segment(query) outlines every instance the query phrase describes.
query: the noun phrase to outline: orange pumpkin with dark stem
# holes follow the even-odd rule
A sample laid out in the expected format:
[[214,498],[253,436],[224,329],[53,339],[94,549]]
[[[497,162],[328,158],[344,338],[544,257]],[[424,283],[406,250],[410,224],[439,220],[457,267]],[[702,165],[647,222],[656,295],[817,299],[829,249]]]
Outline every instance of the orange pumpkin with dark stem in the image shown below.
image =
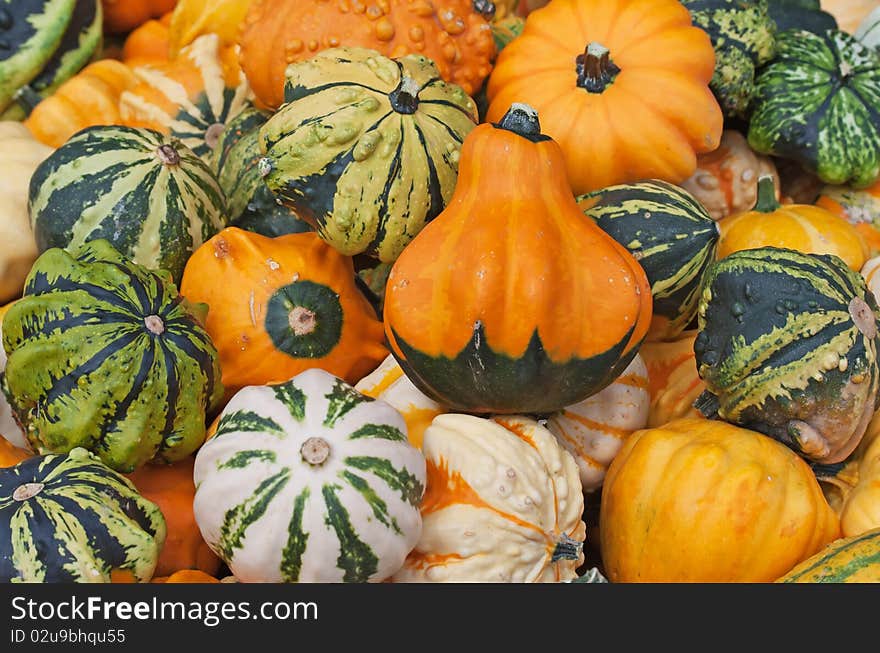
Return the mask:
[[541,132],[537,114],[527,105],[513,105],[498,124],[480,124],[466,137],[461,149],[458,181],[448,206],[416,236],[395,262],[388,279],[384,307],[386,333],[393,353],[409,378],[424,394],[452,410],[485,413],[551,413],[580,401],[610,384],[629,364],[649,329],[652,313],[652,295],[645,272],[628,251],[589,220],[585,220],[566,180],[562,152],[557,144]]
[[122,50],[122,60],[130,66],[135,66],[147,64],[164,62],[170,60],[170,24],[173,13],[169,12],[159,19],[150,20],[144,23],[134,30],[126,37]]
[[104,31],[109,34],[120,34],[130,31],[151,19],[159,17],[173,10],[178,0],[101,0],[103,9]]

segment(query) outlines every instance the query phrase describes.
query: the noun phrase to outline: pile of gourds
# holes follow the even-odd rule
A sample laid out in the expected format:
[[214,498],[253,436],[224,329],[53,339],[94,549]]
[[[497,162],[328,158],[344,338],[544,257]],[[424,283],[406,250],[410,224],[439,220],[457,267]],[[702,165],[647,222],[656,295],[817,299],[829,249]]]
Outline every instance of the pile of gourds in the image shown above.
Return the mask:
[[874,0],[400,0],[0,0],[0,434],[0,582],[880,582],[880,5]]

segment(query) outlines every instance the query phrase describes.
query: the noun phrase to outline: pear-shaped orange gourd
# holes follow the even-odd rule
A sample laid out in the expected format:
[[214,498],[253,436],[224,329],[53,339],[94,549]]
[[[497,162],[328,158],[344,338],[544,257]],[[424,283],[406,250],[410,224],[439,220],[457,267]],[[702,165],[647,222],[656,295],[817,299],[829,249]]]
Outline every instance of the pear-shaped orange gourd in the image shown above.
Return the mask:
[[385,331],[395,356],[411,381],[429,397],[453,410],[481,413],[550,413],[580,401],[609,385],[632,360],[648,329],[653,309],[647,276],[629,252],[582,215],[565,175],[565,164],[560,146],[541,132],[537,111],[516,102],[498,123],[482,123],[465,138],[460,154],[459,177],[450,203],[408,245],[393,266],[387,283],[384,308]]

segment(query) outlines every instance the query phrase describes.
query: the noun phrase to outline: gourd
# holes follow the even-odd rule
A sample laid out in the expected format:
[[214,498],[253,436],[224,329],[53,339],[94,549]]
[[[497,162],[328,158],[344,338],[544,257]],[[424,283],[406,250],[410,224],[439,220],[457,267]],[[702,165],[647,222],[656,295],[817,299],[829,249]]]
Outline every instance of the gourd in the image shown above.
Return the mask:
[[820,0],[768,0],[769,12],[777,27],[777,32],[790,29],[802,29],[821,34],[830,29],[835,30],[839,28],[834,16],[823,10]]
[[34,455],[31,452],[14,444],[4,436],[0,434],[0,468],[11,467]]
[[869,427],[870,432],[865,435],[865,439],[873,438],[860,453],[857,468],[857,479],[855,485],[846,493],[840,510],[841,528],[844,536],[855,536],[880,527],[880,438],[877,433],[877,429]]
[[821,190],[815,204],[849,221],[862,236],[868,247],[870,256],[880,255],[880,179],[870,187],[863,189],[856,189],[844,186],[834,186],[826,185]]
[[178,584],[182,583],[189,584],[218,584],[222,582],[219,579],[204,572],[199,570],[184,569],[175,572],[167,576],[155,577],[151,580],[151,583],[163,583]]
[[89,242],[71,253],[56,247],[39,256],[27,280],[23,297],[10,308],[3,319],[2,343],[8,357],[1,387],[36,453],[63,452],[82,446],[96,453],[103,463],[117,471],[128,472],[149,461],[172,462],[188,457],[204,441],[206,414],[218,407],[222,394],[216,350],[202,324],[203,315],[180,296],[166,272],[157,273],[128,261],[105,240]]
[[605,572],[611,582],[771,582],[839,536],[838,518],[825,500],[810,467],[788,448],[761,434],[720,421],[686,417],[657,428],[638,431],[631,435],[611,464],[603,486],[600,511],[600,543]]
[[822,8],[834,16],[841,30],[851,33],[856,31],[860,23],[876,6],[876,0],[821,0]]
[[[420,232],[392,266],[384,298],[384,329],[395,358],[415,386],[434,401],[457,412],[494,413],[550,413],[579,402],[610,384],[630,364],[647,332],[651,318],[651,292],[645,272],[628,251],[582,215],[566,180],[561,147],[542,133],[537,114],[527,105],[513,105],[499,124],[479,124],[464,141],[455,191],[446,209]],[[503,175],[497,163],[504,160]]]
[[836,540],[814,555],[800,563],[776,581],[782,583],[880,583],[880,527],[864,533]]
[[720,260],[736,251],[766,247],[787,248],[810,254],[826,254],[838,256],[854,271],[860,270],[869,255],[867,243],[854,226],[844,219],[820,207],[802,204],[780,204],[775,200],[776,190],[771,177],[762,177],[758,183],[758,198],[752,210],[726,217],[718,222],[721,235],[716,254]]
[[547,427],[554,435],[562,446],[573,456],[578,466],[582,488],[587,493],[601,488],[608,467],[624,441],[631,433],[647,426],[650,400],[648,390],[648,371],[641,357],[637,354],[629,365],[613,383],[591,397],[547,417]]
[[39,252],[55,247],[75,248],[94,239],[108,239],[126,258],[152,269],[165,269],[178,281],[188,258],[194,250],[225,226],[223,193],[210,169],[197,155],[179,141],[150,129],[121,126],[92,126],[77,133],[39,165],[31,179],[29,191],[29,212]]
[[646,427],[653,428],[682,417],[700,417],[700,412],[692,405],[706,388],[705,383],[699,376],[695,359],[694,342],[698,334],[696,328],[681,333],[677,339],[669,341],[646,341],[638,351],[646,366],[648,375],[648,392],[651,399]]
[[174,9],[178,0],[101,0],[103,5],[104,19],[104,32],[111,34],[119,34],[129,32],[151,19],[158,18]]
[[158,506],[140,496],[129,481],[106,466],[82,447],[66,453],[32,457],[15,466],[0,469],[0,520],[3,536],[0,540],[0,582],[49,583],[109,583],[117,571],[137,582],[149,582],[165,537],[165,522]]
[[427,486],[421,506],[422,536],[393,578],[393,582],[479,582],[512,583],[556,582],[576,579],[576,570],[584,561],[585,524],[581,518],[584,502],[576,462],[550,432],[533,419],[521,416],[496,417],[490,420],[464,414],[443,414],[435,418],[424,434],[423,449],[427,462]]
[[[0,440],[8,441],[12,446],[30,451],[30,446],[20,424],[15,418],[13,414],[12,409],[4,394],[0,391]],[[14,301],[1,307],[0,306],[0,344],[2,342],[2,321]],[[7,360],[7,355],[1,344],[0,345],[0,376],[5,371]]]
[[170,55],[175,58],[182,48],[188,45],[204,34],[216,34],[223,45],[233,45],[237,43],[240,32],[243,27],[247,11],[254,0],[179,0],[171,13],[170,24]]
[[462,88],[443,82],[431,60],[416,54],[393,60],[361,47],[324,50],[312,59],[289,66],[285,104],[260,129],[260,148],[266,157],[259,163],[266,185],[302,219],[313,225],[321,237],[346,256],[364,253],[385,262],[393,262],[414,236],[447,205],[456,184],[460,144],[478,121],[475,104]]
[[128,34],[123,43],[121,55],[122,61],[132,67],[142,65],[168,62],[171,58],[170,49],[170,27],[172,12],[168,12],[158,19],[152,19],[145,22]]
[[186,299],[210,306],[205,328],[218,349],[224,384],[229,396],[245,386],[280,383],[310,368],[320,368],[353,383],[374,369],[387,355],[381,322],[355,284],[352,263],[310,231],[270,238],[229,226],[196,250],[185,269],[180,288]]
[[880,256],[875,256],[865,262],[860,272],[864,279],[868,288],[873,294],[880,305],[880,275],[877,274],[880,269]]
[[880,48],[880,4],[875,9],[868,14],[860,24],[854,35],[858,40],[869,47],[876,49]]
[[[846,32],[831,30],[819,35],[800,30],[789,30],[777,35],[777,56],[759,72],[756,82],[748,133],[749,145],[758,152],[792,159],[826,183],[851,185],[856,188],[868,187],[880,177],[880,69],[880,54],[864,45]],[[803,122],[808,114],[811,120]],[[843,123],[841,116],[848,116]]]
[[655,178],[678,184],[696,170],[696,155],[717,149],[723,128],[723,114],[708,85],[713,75],[715,56],[708,34],[691,24],[690,14],[678,0],[655,0],[648,9],[643,3],[626,0],[557,0],[527,15],[524,31],[500,53],[488,83],[488,122],[498,122],[513,102],[526,103],[538,110],[546,134],[562,147],[570,186],[577,195],[610,186]]
[[717,417],[776,438],[814,463],[831,464],[843,461],[857,447],[878,404],[878,304],[861,277],[836,256],[807,254],[791,250],[768,247],[734,252],[711,267],[704,286],[698,314],[699,333],[694,344],[698,371],[708,388],[696,402],[703,415]]
[[396,572],[420,536],[422,524],[419,508],[426,480],[424,456],[407,442],[405,420],[387,403],[367,397],[330,373],[312,368],[284,383],[272,386],[252,386],[239,391],[222,411],[216,433],[197,453],[194,472],[196,493],[193,506],[196,520],[206,541],[241,582],[381,582]]

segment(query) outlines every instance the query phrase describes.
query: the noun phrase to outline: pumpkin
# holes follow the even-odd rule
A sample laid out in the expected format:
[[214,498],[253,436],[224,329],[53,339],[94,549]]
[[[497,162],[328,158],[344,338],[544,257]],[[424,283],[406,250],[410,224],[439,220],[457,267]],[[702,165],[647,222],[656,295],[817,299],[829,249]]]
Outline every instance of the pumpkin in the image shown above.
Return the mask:
[[776,581],[780,583],[880,583],[880,531],[880,527],[862,534],[838,539],[831,543],[814,555],[800,563]]
[[834,16],[841,30],[851,33],[855,32],[860,24],[877,5],[877,0],[821,0],[822,8]]
[[767,0],[770,17],[774,20],[778,32],[790,29],[802,29],[822,35],[827,29],[835,30],[839,28],[835,17],[822,9],[820,0]]
[[222,394],[216,350],[201,323],[203,315],[180,296],[166,273],[155,273],[125,259],[104,239],[85,244],[72,254],[56,247],[39,256],[26,282],[24,297],[11,307],[3,319],[2,345],[9,356],[1,386],[32,447],[39,453],[63,453],[81,445],[96,453],[103,462],[116,471],[129,472],[148,461],[173,462],[189,456],[204,440],[206,414],[216,408]]
[[31,179],[29,191],[29,212],[39,252],[55,247],[75,248],[90,240],[107,239],[123,254],[134,262],[155,269],[167,270],[178,281],[191,253],[224,226],[224,197],[216,179],[206,164],[193,152],[179,141],[149,129],[120,126],[93,126],[78,132],[37,167]]
[[[858,188],[869,186],[880,177],[880,87],[880,54],[857,41],[853,36],[845,32],[832,30],[820,35],[800,30],[789,30],[777,35],[777,56],[759,72],[755,85],[753,110],[749,121],[748,140],[751,147],[759,152],[793,159],[826,183],[851,185]],[[811,116],[805,123],[804,116]]]
[[393,582],[473,582],[518,583],[556,582],[576,579],[576,570],[584,561],[585,524],[581,518],[584,502],[576,462],[547,429],[534,420],[523,416],[496,417],[490,420],[463,414],[443,414],[435,418],[424,434],[423,449],[427,462],[427,485],[421,509],[423,523],[421,539],[392,578]]
[[701,412],[761,432],[790,446],[812,462],[827,464],[842,462],[857,447],[878,404],[878,304],[861,277],[836,256],[806,254],[792,250],[768,247],[735,252],[712,266],[706,279],[698,313],[699,334],[694,343],[698,372],[708,387],[696,403]]
[[779,176],[773,161],[770,157],[759,155],[750,148],[746,139],[739,131],[729,129],[724,131],[718,148],[712,152],[700,155],[697,160],[697,168],[695,173],[681,183],[682,187],[694,196],[715,221],[730,215],[746,211],[753,207],[757,199],[757,183],[760,176],[771,175],[779,189]]
[[869,47],[876,49],[880,48],[880,4],[875,9],[868,14],[860,24],[854,35],[858,40]]
[[149,582],[165,537],[165,522],[158,507],[140,495],[129,481],[106,466],[82,447],[66,453],[32,457],[15,466],[0,469],[0,555],[0,582],[51,583],[109,583],[118,571],[138,582]]
[[852,224],[836,215],[818,206],[797,204],[780,205],[776,200],[776,191],[772,177],[766,175],[758,181],[758,198],[752,210],[729,216],[718,222],[721,235],[717,249],[717,255],[719,259],[738,251],[766,247],[786,248],[813,254],[828,254],[840,257],[853,271],[859,271],[867,259],[869,251],[865,240]]
[[858,454],[856,483],[845,495],[840,512],[842,534],[847,537],[859,535],[876,528],[880,528],[880,439],[877,419],[874,419],[863,439],[870,440]]
[[849,221],[862,236],[868,247],[870,256],[880,255],[880,179],[874,185],[861,190],[843,186],[824,186],[815,204]]
[[383,329],[372,308],[356,286],[351,262],[311,232],[269,238],[229,226],[195,252],[186,267],[181,284],[181,293],[191,301],[210,305],[206,327],[218,350],[224,385],[230,395],[245,386],[283,382],[309,368],[318,367],[353,383],[374,369],[389,354],[383,343]]
[[[7,441],[16,448],[21,448],[29,451],[30,446],[20,424],[16,419],[8,402],[4,394],[0,391],[0,440]],[[7,360],[7,355],[1,344],[0,345],[0,376],[5,371]],[[2,342],[2,321],[12,304],[12,303],[0,307],[0,343]]]
[[584,219],[566,180],[561,147],[542,133],[537,114],[527,105],[513,105],[499,124],[481,124],[468,135],[462,147],[458,180],[449,206],[420,232],[393,264],[384,298],[384,324],[391,350],[409,379],[431,399],[455,411],[483,413],[550,413],[579,402],[609,385],[631,363],[651,321],[651,290],[644,271],[627,250],[590,221]]
[[701,413],[692,405],[706,388],[705,383],[698,374],[694,350],[694,342],[698,334],[696,328],[681,333],[677,339],[669,341],[650,341],[643,344],[639,352],[646,366],[648,377],[648,392],[651,399],[646,427],[653,428],[682,417],[699,417]]
[[418,0],[388,0],[368,6],[358,0],[340,0],[336,2],[303,2],[299,0],[255,0],[250,6],[240,38],[242,67],[262,107],[275,110],[285,101],[285,75],[288,64],[310,59],[320,51],[341,46],[371,49],[387,57],[398,58],[409,54],[422,55],[434,62],[437,74],[446,81],[462,88],[467,95],[475,94],[489,73],[496,52],[489,22],[475,7],[473,0],[446,0],[441,4]]
[[218,579],[200,570],[184,569],[175,572],[168,576],[158,577],[154,577],[150,583],[166,583],[177,584],[181,583],[192,584],[218,584],[222,582]]
[[617,242],[628,249],[644,270],[650,283],[653,302],[653,318],[647,339],[673,339],[691,323],[696,315],[700,287],[708,265],[714,260],[719,235],[718,226],[697,200],[684,189],[660,180],[613,186],[581,196],[577,199],[585,214]]
[[461,88],[442,81],[434,64],[422,55],[411,55],[393,60],[361,48],[326,49],[312,59],[289,66],[286,102],[260,129],[260,149],[266,156],[260,163],[266,185],[302,219],[315,226],[320,236],[346,256],[366,253],[384,262],[393,262],[413,237],[445,207],[456,184],[460,144],[477,122],[476,104]]
[[880,273],[880,256],[875,256],[868,260],[862,268],[860,272],[865,280],[869,290],[873,293],[876,300],[880,305]]
[[188,571],[212,576],[219,572],[221,562],[204,541],[195,520],[193,509],[195,490],[193,479],[194,456],[188,457],[171,465],[144,465],[127,476],[143,497],[157,505],[165,518],[167,534],[158,558],[154,575],[159,576],[173,576]]
[[79,73],[65,82],[51,95],[37,105],[23,123],[38,141],[55,148],[59,148],[76,133],[84,128],[96,125],[119,125],[122,121],[119,110],[119,98],[124,91],[133,88],[137,83],[137,78],[127,65],[113,59],[103,59],[88,65]]
[[600,512],[600,543],[605,572],[611,582],[771,582],[839,536],[838,518],[826,502],[809,466],[797,455],[771,438],[724,422],[697,418],[683,418],[654,429],[639,430],[629,437],[608,470],[602,492]]
[[402,369],[390,353],[375,370],[363,378],[354,386],[356,390],[368,396],[385,401],[400,412],[406,423],[409,442],[416,448],[421,448],[424,432],[436,416],[446,412],[446,409],[429,398],[417,389],[404,373]]
[[231,45],[236,44],[247,13],[247,11],[254,0],[179,0],[170,15],[170,55],[175,58],[182,48],[188,45],[204,34],[215,33],[223,45]]
[[121,55],[122,61],[128,65],[134,67],[141,65],[169,62],[170,58],[170,24],[173,13],[169,12],[158,19],[151,19],[142,24],[127,35],[123,44]]
[[696,155],[717,149],[722,132],[723,114],[708,85],[713,75],[715,56],[708,34],[692,25],[689,11],[677,0],[557,0],[529,14],[522,33],[500,53],[487,87],[489,105],[487,121],[498,122],[513,102],[526,103],[538,110],[546,134],[558,142],[563,150],[569,181],[576,195],[610,186],[655,178],[679,184],[696,170]]
[[398,570],[419,537],[422,525],[419,508],[425,485],[425,460],[421,453],[407,442],[405,421],[393,406],[360,393],[340,379],[321,369],[307,369],[282,385],[246,387],[235,395],[221,413],[217,432],[197,453],[194,474],[196,489],[194,513],[203,536],[240,582],[380,582]]
[[11,467],[33,456],[32,452],[17,446],[0,434],[0,468]]
[[119,34],[129,32],[151,19],[157,18],[173,10],[178,0],[101,0],[103,5],[104,21],[104,32],[111,34]]
[[555,435],[562,446],[574,457],[579,469],[581,484],[585,492],[591,492],[601,487],[608,466],[619,450],[626,437],[647,425],[650,401],[648,390],[648,371],[641,357],[637,354],[622,374],[603,390],[582,401],[549,416],[547,420],[547,428]]
[[28,209],[28,186],[30,178],[41,162],[52,153],[52,149],[35,140],[28,130],[19,123],[11,121],[0,121],[0,303],[4,304],[20,296],[25,278],[38,254],[37,247],[30,224]]

